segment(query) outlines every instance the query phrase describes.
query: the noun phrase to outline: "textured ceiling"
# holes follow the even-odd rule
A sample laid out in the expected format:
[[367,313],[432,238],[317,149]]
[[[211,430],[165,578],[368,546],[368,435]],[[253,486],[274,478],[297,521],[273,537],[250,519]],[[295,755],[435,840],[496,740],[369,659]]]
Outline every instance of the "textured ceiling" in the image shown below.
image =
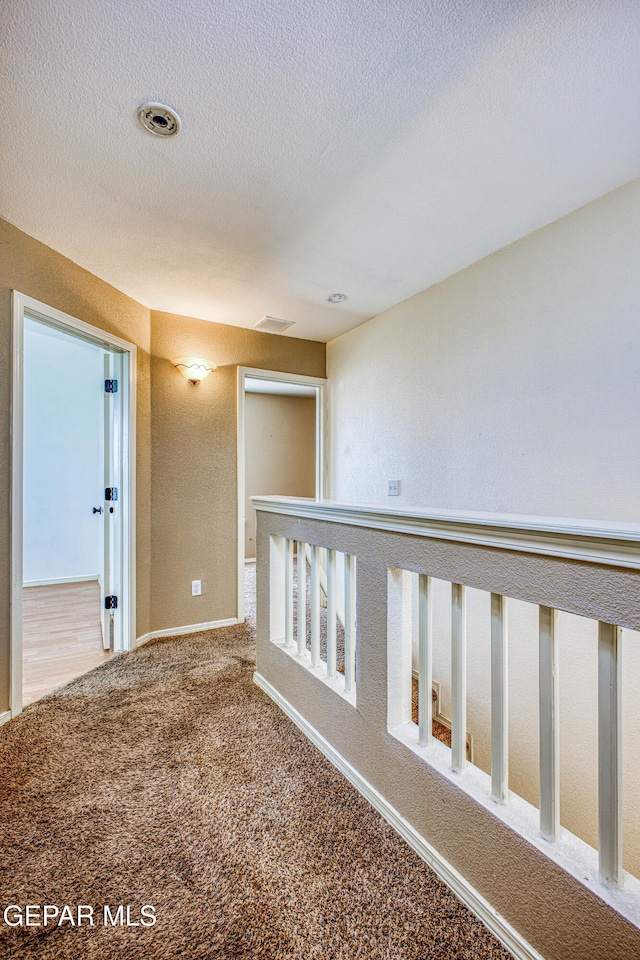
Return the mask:
[[[0,152],[0,215],[151,308],[249,327],[266,314],[297,322],[286,334],[325,341],[494,251],[640,175],[640,4],[631,0],[327,0],[3,0],[0,24],[0,83],[3,125]],[[182,133],[164,141],[141,130],[136,119],[137,105],[148,99],[171,103],[183,118]],[[330,306],[325,297],[336,291],[349,295],[345,304]]]

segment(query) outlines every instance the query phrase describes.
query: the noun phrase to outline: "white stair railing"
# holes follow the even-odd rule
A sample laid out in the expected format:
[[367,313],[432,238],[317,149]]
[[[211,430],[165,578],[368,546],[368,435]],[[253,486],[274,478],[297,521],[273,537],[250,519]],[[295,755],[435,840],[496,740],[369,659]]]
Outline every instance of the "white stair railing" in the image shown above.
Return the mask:
[[452,770],[461,771],[466,765],[467,710],[466,675],[466,593],[464,585],[455,583],[452,586],[452,631],[451,654],[452,698],[452,726],[451,730]]
[[539,611],[539,715],[540,737],[540,829],[542,836],[551,841],[557,840],[560,829],[559,706],[557,630],[557,610],[541,605]]
[[[280,674],[265,645],[288,655],[311,676],[308,683],[323,682],[352,706],[358,705],[357,731],[330,698],[326,702],[326,727],[320,731],[318,745],[336,736],[355,770],[360,758],[374,780],[380,770],[380,791],[402,776],[415,777],[416,766],[407,766],[397,743],[424,762],[425,790],[438,793],[447,774],[458,792],[449,797],[453,805],[461,789],[509,830],[546,855],[559,868],[640,929],[640,882],[623,871],[621,690],[622,686],[621,626],[640,631],[640,529],[559,521],[534,523],[530,518],[504,518],[382,513],[372,508],[256,497],[260,536],[269,538],[269,615],[267,627],[258,622],[258,678],[269,692],[277,690]],[[594,873],[587,845],[560,826],[560,741],[559,610],[589,618],[598,612],[598,810],[598,843]],[[537,696],[539,719],[539,810],[511,792],[509,780],[509,647],[507,584],[514,586],[514,599],[538,605],[537,673],[529,678]],[[489,595],[490,679],[490,765],[486,774],[468,760],[467,684],[476,683],[467,673],[467,609],[467,588]],[[451,749],[433,737],[434,581],[450,583]],[[414,724],[410,699],[413,637],[417,637],[418,711]],[[399,586],[403,574],[413,577],[418,602],[409,602]],[[310,643],[307,648],[307,556],[310,576]],[[517,847],[501,862],[500,846],[492,852],[506,871]],[[356,553],[359,583],[367,587],[364,600],[356,590]],[[303,695],[294,708],[303,717],[307,702]],[[294,586],[294,542],[297,546],[297,590]],[[299,536],[300,518],[308,525],[307,538]],[[386,706],[386,727],[379,728],[382,706]],[[344,627],[344,647],[339,646],[339,621]],[[530,833],[531,817],[537,817],[537,834]],[[429,777],[429,768],[438,774],[437,789]],[[550,872],[546,882],[556,884],[558,873]],[[406,815],[415,816],[415,798]],[[326,615],[321,609],[322,593],[326,598]],[[296,680],[293,691],[307,689]],[[319,699],[313,695],[316,720]],[[544,903],[544,884],[537,894]],[[379,704],[384,689],[388,703]],[[408,630],[406,616],[415,618]],[[592,576],[593,566],[603,577]]]
[[432,676],[433,619],[432,610],[432,601],[431,578],[424,574],[419,574],[418,637],[418,710],[419,744],[424,747],[431,746],[433,721]]
[[336,563],[336,551],[332,549],[328,551],[326,579],[327,613],[327,675],[329,679],[336,679],[337,653],[337,626],[336,622],[337,614]]
[[501,595],[491,593],[491,770],[492,780],[491,797],[497,802],[506,804],[508,797],[508,640],[507,617],[507,599]]
[[[297,595],[297,653],[301,658],[306,651],[306,544],[301,541],[297,541],[297,582],[298,586]],[[300,587],[305,584],[304,590]]]
[[355,558],[351,555],[344,555],[344,629],[345,693],[352,693],[355,686],[356,634],[356,595],[355,572]]
[[601,879],[617,886],[622,883],[622,779],[621,756],[621,660],[619,651],[620,627],[600,621],[598,643],[598,746],[599,768],[598,786],[599,800],[599,870]]
[[[283,591],[283,617],[279,616],[275,604],[272,610],[272,635],[282,636],[283,646],[314,671],[323,671],[326,678],[341,686],[346,696],[354,697],[356,678],[356,642],[355,557],[331,549],[324,551],[317,545],[284,537],[276,549],[272,564],[272,571],[278,567],[278,557],[282,562],[281,576],[274,578],[274,594]],[[338,653],[337,632],[338,622],[342,623],[344,635],[343,664],[338,670]],[[323,638],[321,629],[321,618],[327,624]],[[344,576],[338,577],[338,557]],[[307,605],[307,574],[309,578],[309,596]],[[326,570],[321,564],[326,553]],[[326,607],[326,622],[321,614]],[[323,656],[322,639],[325,643]]]

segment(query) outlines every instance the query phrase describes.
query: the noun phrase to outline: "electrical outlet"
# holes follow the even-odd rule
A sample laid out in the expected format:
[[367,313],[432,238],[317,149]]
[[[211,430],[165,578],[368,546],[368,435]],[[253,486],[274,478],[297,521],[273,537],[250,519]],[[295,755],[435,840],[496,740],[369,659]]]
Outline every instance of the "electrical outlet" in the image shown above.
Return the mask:
[[202,585],[201,580],[192,580],[192,596],[200,596],[202,592]]
[[387,496],[398,496],[399,492],[400,480],[387,480]]

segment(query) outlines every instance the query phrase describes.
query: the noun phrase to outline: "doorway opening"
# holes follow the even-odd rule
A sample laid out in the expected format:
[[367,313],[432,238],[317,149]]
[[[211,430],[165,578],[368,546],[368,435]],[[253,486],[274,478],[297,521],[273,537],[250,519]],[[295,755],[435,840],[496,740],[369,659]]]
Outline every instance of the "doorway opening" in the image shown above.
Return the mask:
[[244,621],[244,563],[255,559],[255,512],[249,499],[254,495],[279,495],[322,499],[324,490],[324,405],[325,379],[243,367],[238,367],[238,621]]
[[135,375],[135,346],[14,291],[14,362],[13,395],[11,710],[13,716],[30,703],[118,653],[130,648],[135,629],[133,572],[134,472],[134,434],[130,412],[134,407]]

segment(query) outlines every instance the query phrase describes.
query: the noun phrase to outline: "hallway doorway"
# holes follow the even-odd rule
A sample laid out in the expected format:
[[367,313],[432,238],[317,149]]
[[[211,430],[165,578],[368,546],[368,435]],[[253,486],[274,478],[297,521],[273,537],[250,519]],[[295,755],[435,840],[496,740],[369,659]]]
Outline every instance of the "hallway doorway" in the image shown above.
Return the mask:
[[23,706],[103,661],[111,652],[111,637],[103,631],[101,611],[105,584],[105,513],[101,498],[105,475],[105,397],[103,379],[106,353],[103,347],[27,316],[24,321],[23,430]]
[[26,705],[131,646],[133,618],[133,461],[134,432],[130,423],[135,365],[135,346],[14,292],[13,463],[11,705],[14,717]]
[[312,498],[316,496],[316,397],[314,387],[292,384],[285,384],[245,377],[245,560],[255,559],[256,514],[251,502],[252,495],[277,495]]
[[238,621],[244,621],[244,564],[255,559],[255,514],[250,497],[256,495],[278,495],[322,499],[324,487],[324,379],[239,366],[238,371]]

